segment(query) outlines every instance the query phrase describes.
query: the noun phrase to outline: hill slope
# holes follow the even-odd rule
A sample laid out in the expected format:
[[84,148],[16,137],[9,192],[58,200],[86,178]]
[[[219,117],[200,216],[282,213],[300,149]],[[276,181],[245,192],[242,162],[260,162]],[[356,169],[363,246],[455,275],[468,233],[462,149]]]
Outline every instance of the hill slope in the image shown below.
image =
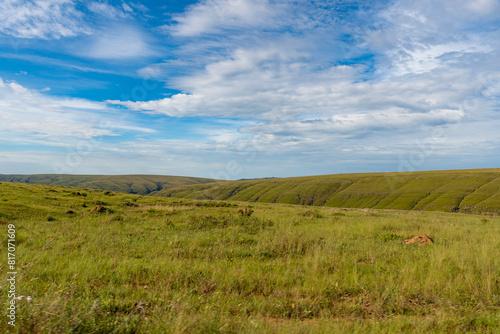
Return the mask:
[[145,175],[64,175],[50,174],[28,175],[0,175],[0,182],[11,182],[37,184],[45,184],[86,188],[122,192],[137,194],[146,195],[152,192],[183,185],[198,184],[202,183],[213,182],[213,179],[197,178],[193,177],[171,176]]
[[431,171],[427,172],[348,174],[303,177],[222,182],[177,187],[152,193],[159,196],[199,199],[231,200],[256,202],[297,204],[334,207],[415,210],[427,210],[476,213],[483,212],[500,212],[500,169],[485,169],[481,170]]

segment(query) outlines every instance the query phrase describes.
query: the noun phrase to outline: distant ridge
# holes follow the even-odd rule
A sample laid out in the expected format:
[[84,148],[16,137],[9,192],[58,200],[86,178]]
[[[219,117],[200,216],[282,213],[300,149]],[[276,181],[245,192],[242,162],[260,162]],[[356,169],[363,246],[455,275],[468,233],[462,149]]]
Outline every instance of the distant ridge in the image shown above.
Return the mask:
[[427,210],[472,213],[500,213],[500,169],[478,169],[470,170],[435,171],[420,172],[345,174],[286,178],[232,181],[181,186],[151,193],[151,195],[195,199],[232,200],[239,201],[294,204],[336,207],[411,210]]
[[470,170],[432,171],[422,172],[343,174],[286,178],[272,178],[230,181],[219,181],[212,179],[176,176],[142,175],[66,175],[47,174],[27,175],[0,175],[0,182],[10,182],[57,185],[113,191],[136,194],[195,199],[226,200],[352,208],[363,208],[409,210],[426,210],[471,213],[500,213],[500,169],[477,169]]
[[211,179],[191,177],[175,176],[143,175],[77,175],[55,174],[17,175],[4,175],[0,174],[0,182],[11,182],[37,184],[45,184],[85,188],[106,190],[144,195],[178,186],[214,182],[215,180]]

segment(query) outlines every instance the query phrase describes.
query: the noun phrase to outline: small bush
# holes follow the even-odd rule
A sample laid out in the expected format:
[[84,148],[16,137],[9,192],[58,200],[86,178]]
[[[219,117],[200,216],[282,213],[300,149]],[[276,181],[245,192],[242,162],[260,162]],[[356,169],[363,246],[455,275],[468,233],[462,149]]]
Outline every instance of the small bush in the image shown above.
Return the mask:
[[111,213],[114,211],[110,209],[100,205],[98,205],[94,207],[89,211],[92,213]]
[[245,216],[250,217],[251,215],[254,211],[249,207],[246,208],[237,210],[239,211],[236,211],[241,214],[243,216]]
[[120,205],[123,205],[121,206],[128,207],[137,207],[139,206],[135,203],[129,202],[130,201],[126,201]]

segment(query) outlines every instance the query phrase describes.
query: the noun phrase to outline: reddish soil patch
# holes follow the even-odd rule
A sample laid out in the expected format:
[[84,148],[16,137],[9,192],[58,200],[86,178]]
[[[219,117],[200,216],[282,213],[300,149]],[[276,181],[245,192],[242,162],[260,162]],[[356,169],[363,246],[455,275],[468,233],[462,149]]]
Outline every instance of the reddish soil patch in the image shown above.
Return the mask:
[[425,235],[419,235],[421,236],[416,236],[412,238],[408,239],[405,240],[405,244],[415,244],[415,243],[421,246],[424,245],[431,245],[433,244],[433,240],[429,237]]

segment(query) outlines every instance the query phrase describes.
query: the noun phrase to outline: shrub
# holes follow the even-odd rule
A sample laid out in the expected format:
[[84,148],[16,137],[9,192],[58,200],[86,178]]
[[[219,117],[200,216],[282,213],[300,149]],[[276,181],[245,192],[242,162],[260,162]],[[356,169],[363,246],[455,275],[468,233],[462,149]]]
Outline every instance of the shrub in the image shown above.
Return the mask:
[[92,213],[111,213],[114,211],[110,209],[100,205],[98,205],[94,207],[89,211]]
[[243,216],[245,216],[250,217],[251,215],[254,211],[250,207],[246,207],[248,208],[240,209],[236,212],[238,212]]

